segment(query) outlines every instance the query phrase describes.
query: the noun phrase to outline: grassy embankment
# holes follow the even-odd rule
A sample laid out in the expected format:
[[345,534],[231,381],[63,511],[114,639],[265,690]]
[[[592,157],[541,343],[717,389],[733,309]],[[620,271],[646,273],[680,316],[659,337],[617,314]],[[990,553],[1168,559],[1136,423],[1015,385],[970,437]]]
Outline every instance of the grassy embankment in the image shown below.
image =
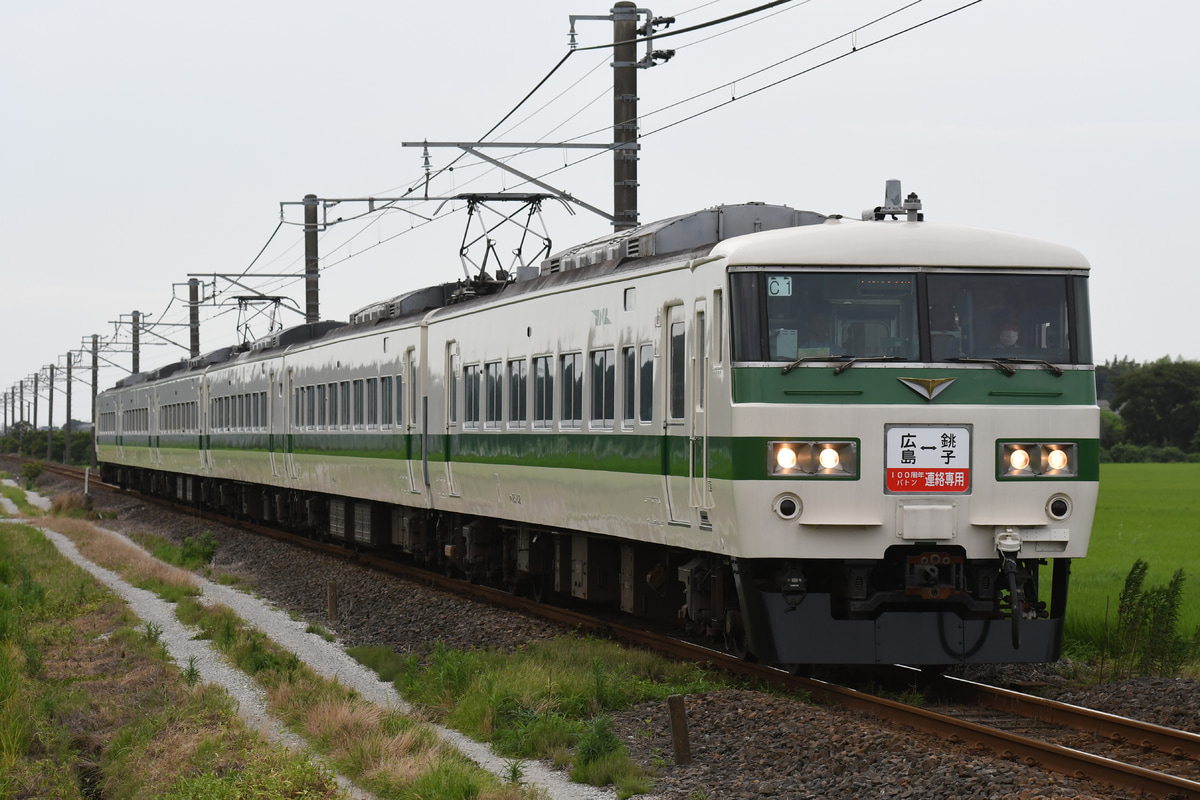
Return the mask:
[[243,725],[228,695],[218,687],[197,685],[193,675],[179,672],[167,656],[152,625],[142,626],[119,599],[59,554],[38,529],[7,522],[0,530],[0,797],[82,798],[86,797],[125,798],[326,798],[336,796],[336,785],[326,770],[260,738]]
[[1137,558],[1149,563],[1146,586],[1166,584],[1177,569],[1183,569],[1185,578],[1178,630],[1185,637],[1190,637],[1200,624],[1200,464],[1145,464],[1101,464],[1099,501],[1088,556],[1073,563],[1066,632],[1068,650],[1084,656],[1099,654],[1116,629],[1119,598],[1126,578]]
[[[133,585],[156,592],[162,599],[176,603],[179,620],[200,629],[201,635],[266,691],[269,709],[331,764],[382,799],[419,797],[425,800],[448,800],[469,797],[479,800],[523,800],[537,797],[539,793],[520,784],[520,765],[516,761],[506,782],[483,770],[440,740],[432,729],[423,722],[371,704],[335,680],[325,680],[223,606],[207,607],[200,603],[193,574],[158,559],[195,569],[198,559],[211,558],[211,541],[203,536],[177,547],[159,539],[153,542],[155,557],[73,516],[72,504],[56,498],[55,507],[62,515],[40,521],[70,537],[86,558],[117,572]],[[284,753],[274,771],[299,788],[294,794],[286,787],[262,791],[250,783],[255,776],[250,768],[227,775],[228,769],[192,776],[174,788],[114,796],[205,797],[326,797],[325,791],[308,788],[289,774],[302,768],[313,769],[306,758]],[[134,774],[170,767],[150,762],[133,770]],[[200,678],[193,665],[183,671],[184,683]],[[237,729],[241,723],[233,717],[225,722]],[[230,701],[221,690],[209,688],[215,695]],[[146,638],[158,637],[147,625]],[[229,737],[235,745],[241,739]]]

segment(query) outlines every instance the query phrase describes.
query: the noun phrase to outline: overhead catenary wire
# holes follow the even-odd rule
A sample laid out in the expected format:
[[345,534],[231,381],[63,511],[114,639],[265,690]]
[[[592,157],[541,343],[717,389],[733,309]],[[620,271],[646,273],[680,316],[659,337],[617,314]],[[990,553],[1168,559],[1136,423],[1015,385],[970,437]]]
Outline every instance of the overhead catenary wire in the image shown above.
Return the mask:
[[[667,123],[641,134],[642,138],[652,136],[722,108],[737,100],[747,98],[773,88],[836,62],[852,54],[863,51],[932,23],[977,4],[983,0],[974,0],[961,6],[865,44],[858,44],[855,48],[761,86],[707,107],[695,113]],[[647,119],[701,98],[711,93],[750,79],[857,32],[879,21],[913,6],[922,1],[916,0],[897,10],[814,47],[808,48],[770,65],[738,77],[706,91],[640,115],[641,119]],[[578,49],[564,54],[536,85],[480,138],[485,139],[511,119],[567,62],[573,52],[595,49],[611,48],[611,44]],[[420,221],[412,227],[388,236],[380,237],[378,241],[351,252],[336,260],[322,259],[321,272],[326,271],[417,229],[422,228],[437,220],[429,219]],[[670,35],[674,36],[711,27],[785,5],[789,0],[774,2],[760,5],[748,10],[678,30],[656,34],[655,38]],[[255,271],[263,266],[263,256],[277,239],[280,231],[285,223],[282,219],[275,227],[265,243],[241,272],[240,277],[252,277]],[[363,234],[373,222],[369,222],[343,242],[327,251],[334,254],[353,247],[355,239]],[[610,151],[603,150],[541,174],[542,178],[575,166]],[[438,177],[457,167],[460,171],[464,168],[461,162],[469,156],[464,153],[434,173],[433,177]],[[271,280],[267,286],[281,288],[294,285],[303,280],[301,274],[293,278]],[[523,124],[552,105],[554,101],[565,95],[569,88],[512,126]],[[225,307],[205,316],[206,321],[217,319],[233,311],[233,307]],[[548,136],[582,113],[582,109],[566,120],[560,122],[543,136]],[[374,210],[378,211],[408,211],[392,203]],[[285,253],[271,259],[265,263],[275,263],[300,244],[297,240]],[[170,301],[158,319],[162,322],[174,306]],[[420,186],[411,184],[405,195],[413,195]],[[225,292],[217,293],[216,299],[229,293]],[[328,235],[327,229],[322,236],[323,243]],[[700,42],[692,42],[682,46],[689,47]],[[412,196],[413,202],[419,202],[419,196]],[[704,8],[713,4],[707,3],[696,7]],[[339,221],[350,222],[358,216]],[[465,165],[485,167],[477,163]],[[599,66],[592,68],[587,75],[596,70]],[[154,322],[146,327],[152,329]],[[483,176],[476,176],[472,182]],[[578,84],[582,78],[571,85]]]

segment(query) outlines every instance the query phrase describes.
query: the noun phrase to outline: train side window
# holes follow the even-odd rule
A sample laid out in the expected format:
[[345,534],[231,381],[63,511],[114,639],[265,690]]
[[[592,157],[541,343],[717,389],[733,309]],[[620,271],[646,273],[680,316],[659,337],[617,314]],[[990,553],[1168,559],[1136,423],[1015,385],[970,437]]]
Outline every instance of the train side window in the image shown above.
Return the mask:
[[310,429],[315,428],[317,421],[317,386],[308,386],[306,389],[306,427]]
[[553,363],[550,356],[542,356],[533,358],[534,386],[534,428],[547,428],[552,424],[553,414]]
[[706,402],[704,397],[708,364],[705,350],[706,328],[706,315],[704,309],[698,309],[695,316],[696,320],[695,334],[696,367],[693,371],[694,379],[696,383],[695,390],[695,399],[696,409],[702,411]]
[[615,361],[613,349],[592,351],[591,356],[590,392],[591,398],[590,427],[611,429],[614,423],[615,409]]
[[264,430],[268,427],[268,406],[267,408],[268,399],[267,392],[265,391],[259,393],[260,416]]
[[317,427],[321,429],[325,429],[327,422],[327,396],[328,387],[324,384],[319,384],[317,388],[316,408],[317,414]]
[[379,415],[378,378],[370,378],[366,380],[366,420],[367,426],[373,428],[377,426],[379,421]]
[[581,426],[582,420],[583,383],[582,366],[582,354],[578,353],[561,355],[562,390],[560,423],[562,428],[577,428]]
[[478,428],[480,419],[480,369],[478,364],[464,366],[464,428]]
[[392,400],[393,380],[391,376],[384,376],[379,379],[380,387],[380,394],[379,405],[381,413],[381,418],[380,422],[383,428],[390,428],[392,423]]
[[622,347],[621,356],[622,402],[622,428],[632,428],[635,418],[636,412],[636,380],[637,372],[636,349],[632,346]]
[[364,383],[362,379],[353,381],[353,423],[356,428],[362,428],[364,421]]
[[339,383],[340,395],[340,422],[343,427],[349,427],[351,420],[350,381],[343,381]]
[[712,342],[712,364],[719,367],[723,362],[723,309],[722,305],[723,291],[719,289],[714,291],[713,297]]
[[671,323],[670,329],[669,352],[669,415],[671,419],[676,420],[683,419],[685,415],[685,369],[686,360],[685,337],[685,324],[681,321]]
[[527,363],[525,359],[508,361],[509,401],[509,414],[508,419],[510,428],[524,428],[527,418]]
[[339,420],[338,401],[338,383],[331,383],[327,385],[328,393],[328,402],[329,406],[328,417],[328,423],[330,428],[336,428]]
[[417,370],[417,363],[415,355],[415,350],[410,349],[408,374],[409,380],[411,399],[409,406],[409,417],[411,422],[414,426],[418,423],[420,392],[420,376]]
[[404,413],[404,379],[402,374],[397,374],[395,378],[396,414],[395,418],[397,427],[403,426],[405,420]]
[[639,422],[643,424],[651,424],[653,417],[654,393],[653,344],[642,344],[639,349]]
[[503,418],[503,380],[502,363],[498,361],[485,364],[484,389],[485,425],[489,428],[499,428]]
[[447,344],[447,368],[446,372],[447,394],[447,420],[450,425],[457,424],[457,410],[458,358],[452,354],[455,346],[452,342]]

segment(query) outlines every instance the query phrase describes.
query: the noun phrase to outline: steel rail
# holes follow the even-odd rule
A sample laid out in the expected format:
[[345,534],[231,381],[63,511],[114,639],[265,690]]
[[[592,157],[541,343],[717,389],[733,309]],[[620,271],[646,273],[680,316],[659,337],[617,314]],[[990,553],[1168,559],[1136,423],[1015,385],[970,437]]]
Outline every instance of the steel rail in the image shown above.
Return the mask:
[[1050,724],[1060,725],[1097,734],[1114,742],[1130,744],[1174,756],[1200,760],[1200,734],[1170,728],[1097,710],[1085,708],[955,677],[942,676],[938,685],[957,699]]

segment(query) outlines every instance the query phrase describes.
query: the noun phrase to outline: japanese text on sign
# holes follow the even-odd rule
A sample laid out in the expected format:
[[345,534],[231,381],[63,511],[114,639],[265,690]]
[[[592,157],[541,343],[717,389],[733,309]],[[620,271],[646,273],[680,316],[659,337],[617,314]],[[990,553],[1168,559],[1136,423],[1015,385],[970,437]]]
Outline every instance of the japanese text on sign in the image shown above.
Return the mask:
[[970,487],[970,428],[958,426],[891,426],[886,431],[886,485],[889,492],[967,492]]

